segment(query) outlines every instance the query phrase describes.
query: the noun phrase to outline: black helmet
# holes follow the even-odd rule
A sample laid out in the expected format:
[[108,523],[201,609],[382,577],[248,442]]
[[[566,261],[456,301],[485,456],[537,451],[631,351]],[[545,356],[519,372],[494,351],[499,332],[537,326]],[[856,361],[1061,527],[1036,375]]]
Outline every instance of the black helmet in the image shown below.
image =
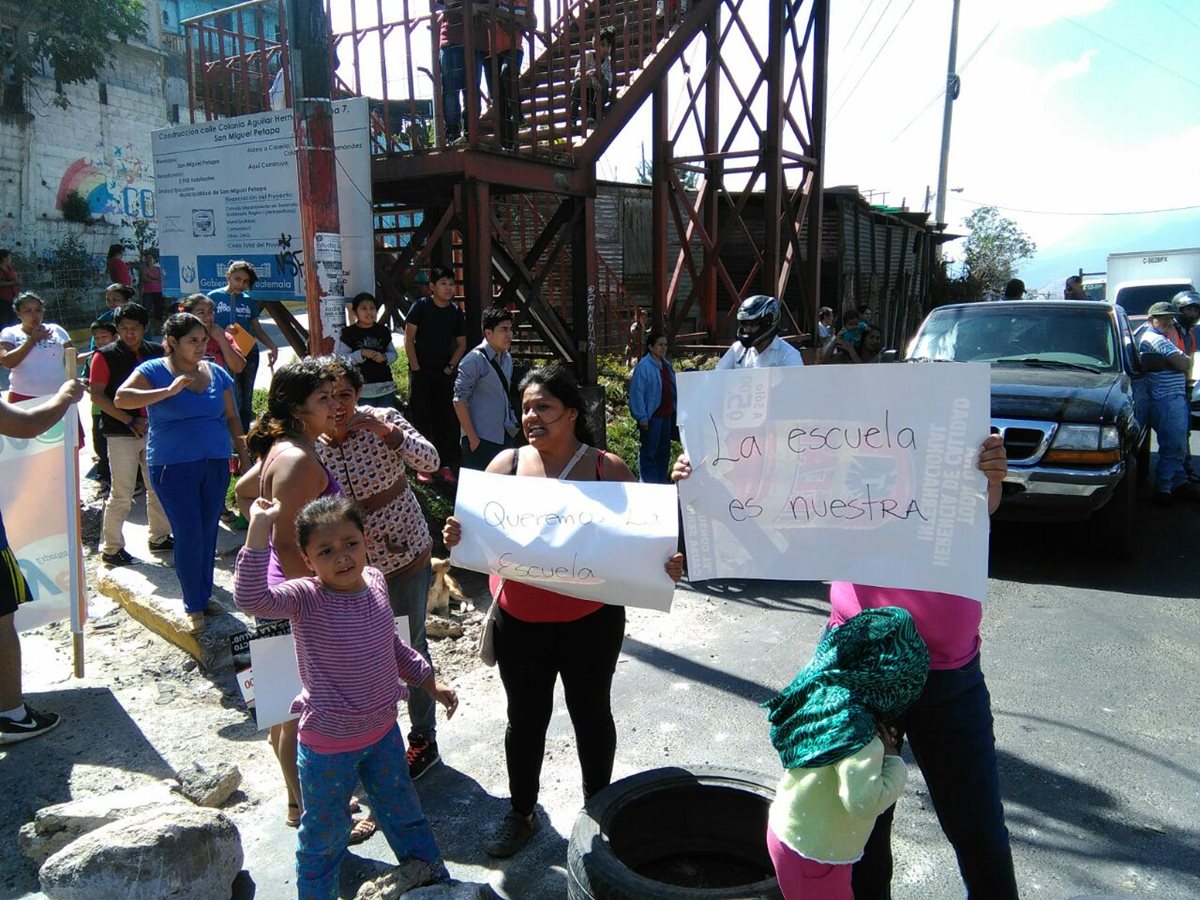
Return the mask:
[[1193,291],[1181,291],[1174,295],[1172,302],[1176,309],[1181,311],[1184,307],[1200,305],[1200,293]]
[[[778,300],[774,297],[766,295],[754,295],[744,300],[739,307],[736,318],[738,323],[737,338],[744,347],[749,348],[765,340],[773,338],[779,331],[781,323],[781,312]],[[754,333],[748,333],[747,326],[758,326]]]

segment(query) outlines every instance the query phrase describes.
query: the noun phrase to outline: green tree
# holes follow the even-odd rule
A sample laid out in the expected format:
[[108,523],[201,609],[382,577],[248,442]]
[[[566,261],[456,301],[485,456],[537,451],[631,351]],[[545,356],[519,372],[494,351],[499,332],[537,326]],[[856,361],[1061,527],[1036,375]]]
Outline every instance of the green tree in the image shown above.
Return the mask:
[[995,206],[981,206],[963,220],[963,224],[970,232],[964,248],[964,277],[982,292],[1001,293],[1008,280],[1015,276],[1018,264],[1036,254],[1036,244],[1018,226],[1014,221],[1000,215]]
[[57,80],[64,85],[94,80],[113,57],[115,42],[125,43],[145,33],[142,0],[39,0],[33,3],[19,3],[14,0],[0,0],[0,21],[13,27],[0,46],[0,70],[11,74],[0,82],[0,108],[4,102],[4,92],[22,84],[39,69],[42,59],[48,62]]

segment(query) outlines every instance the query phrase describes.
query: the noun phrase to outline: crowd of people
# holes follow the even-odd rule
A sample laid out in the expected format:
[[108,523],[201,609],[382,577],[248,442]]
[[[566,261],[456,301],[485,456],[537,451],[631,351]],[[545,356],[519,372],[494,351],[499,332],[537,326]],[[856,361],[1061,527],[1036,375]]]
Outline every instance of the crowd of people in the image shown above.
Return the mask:
[[[254,418],[240,379],[255,368],[261,342],[274,363],[275,349],[258,320],[253,267],[235,260],[222,290],[186,298],[164,322],[161,346],[145,339],[150,312],[121,293],[109,320],[95,322],[89,389],[105,441],[110,486],[101,552],[106,565],[131,564],[121,536],[139,470],[145,482],[152,551],[173,551],[189,627],[200,635],[219,606],[212,601],[215,540],[230,479],[248,525],[235,576],[234,603],[260,622],[287,619],[295,636],[303,691],[292,707],[298,718],[269,731],[287,800],[286,824],[298,828],[298,887],[303,897],[333,897],[346,847],[381,828],[397,857],[427,862],[435,882],[449,877],[412,783],[438,762],[436,706],[453,716],[458,695],[434,676],[424,627],[433,541],[408,476],[453,484],[459,464],[495,474],[580,481],[634,481],[635,475],[620,457],[597,448],[583,395],[570,372],[556,365],[532,370],[517,381],[511,353],[513,314],[499,307],[483,313],[483,341],[468,351],[450,269],[431,271],[432,295],[417,302],[407,321],[404,348],[410,371],[409,419],[399,410],[389,366],[396,352],[370,295],[358,295],[336,356],[293,360],[273,371],[264,411]],[[767,708],[783,771],[765,838],[785,897],[886,897],[891,877],[890,828],[905,772],[898,748],[908,742],[971,895],[1017,896],[1000,792],[989,695],[980,662],[981,604],[965,597],[835,581],[830,587],[831,616],[812,661]],[[610,783],[618,744],[610,690],[625,631],[625,609],[493,577],[494,652],[507,702],[505,746],[510,806],[483,846],[500,859],[519,852],[540,830],[537,803],[555,685],[561,679],[576,740],[584,800]],[[81,381],[62,382],[66,332],[42,323],[42,302],[21,293],[13,301],[20,323],[0,332],[0,364],[14,372],[13,398],[45,398],[30,410],[0,400],[0,434],[26,435],[53,424],[83,393]],[[643,352],[630,375],[629,406],[640,436],[639,476],[645,482],[679,482],[692,474],[686,454],[670,460],[678,393],[666,335],[653,327],[635,336]],[[0,596],[0,742],[22,741],[55,727],[58,717],[23,705],[14,612],[29,592],[13,563]],[[737,312],[737,338],[717,364],[718,370],[803,365],[801,353],[780,336],[783,315],[775,297],[745,299]],[[822,310],[814,352],[838,363],[880,362],[869,309],[855,308],[834,327],[832,310]],[[1007,467],[1002,441],[993,435],[977,451],[993,511]],[[451,515],[440,536],[449,549],[461,542],[463,525]],[[683,576],[684,555],[673,552],[662,564],[673,582]],[[359,781],[372,815],[354,819]],[[408,735],[396,725],[399,700],[408,705]],[[396,616],[408,617],[407,641],[395,634]],[[350,659],[337,649],[349,641],[362,651]],[[1200,315],[1200,296],[1181,305]]]

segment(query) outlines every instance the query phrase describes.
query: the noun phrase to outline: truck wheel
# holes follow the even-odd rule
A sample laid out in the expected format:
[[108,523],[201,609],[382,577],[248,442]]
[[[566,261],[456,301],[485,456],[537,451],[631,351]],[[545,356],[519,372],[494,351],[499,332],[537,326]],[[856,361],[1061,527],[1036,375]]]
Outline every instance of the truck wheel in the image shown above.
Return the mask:
[[1130,457],[1127,461],[1126,473],[1115,489],[1110,501],[1097,513],[1101,527],[1101,538],[1100,545],[1103,552],[1122,558],[1128,556],[1132,551],[1134,540],[1134,519],[1140,468],[1136,457]]
[[774,779],[750,772],[711,767],[669,767],[642,772],[616,782],[590,799],[576,821],[568,847],[568,900],[782,900],[766,846],[767,816],[774,793]]

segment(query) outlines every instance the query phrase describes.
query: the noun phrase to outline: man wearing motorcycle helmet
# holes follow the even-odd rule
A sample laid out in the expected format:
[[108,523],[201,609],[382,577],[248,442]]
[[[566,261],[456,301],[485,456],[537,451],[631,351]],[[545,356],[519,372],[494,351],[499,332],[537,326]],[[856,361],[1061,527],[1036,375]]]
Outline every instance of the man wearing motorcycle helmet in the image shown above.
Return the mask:
[[737,313],[737,339],[717,364],[717,370],[793,366],[802,366],[803,362],[800,352],[778,336],[782,317],[779,301],[774,297],[763,295],[753,295],[742,302]]

